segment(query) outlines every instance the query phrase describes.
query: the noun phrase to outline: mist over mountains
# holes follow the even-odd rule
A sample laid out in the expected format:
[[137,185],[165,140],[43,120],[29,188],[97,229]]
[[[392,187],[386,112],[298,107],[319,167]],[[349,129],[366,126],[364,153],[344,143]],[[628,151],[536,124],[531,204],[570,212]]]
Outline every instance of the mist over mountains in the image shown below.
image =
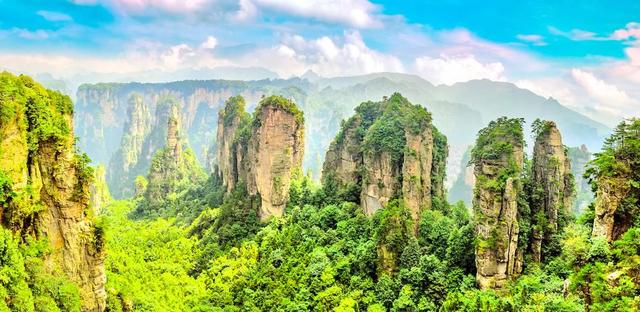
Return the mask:
[[[269,72],[256,69],[236,70],[229,68],[210,73],[201,72],[202,76],[227,77],[232,79],[186,80],[163,83],[112,83],[84,84],[77,88],[75,122],[80,145],[94,161],[108,166],[107,179],[115,196],[129,195],[136,175],[147,172],[153,153],[164,144],[162,135],[166,121],[161,111],[162,103],[174,99],[182,110],[183,129],[199,161],[210,168],[214,157],[217,114],[228,97],[240,94],[247,99],[247,108],[251,112],[262,96],[279,95],[292,99],[306,112],[306,142],[303,169],[319,179],[326,151],[333,138],[340,128],[341,121],[352,114],[354,107],[365,101],[378,100],[395,92],[400,92],[410,101],[426,107],[433,116],[434,124],[448,137],[451,150],[447,168],[448,186],[451,186],[461,171],[461,159],[464,152],[474,142],[476,134],[486,123],[501,116],[522,117],[529,124],[537,118],[555,120],[567,146],[585,145],[590,151],[597,151],[612,129],[566,107],[552,98],[544,98],[510,83],[485,80],[474,80],[450,85],[434,85],[418,76],[395,73],[379,73],[346,77],[324,78],[310,71],[299,77],[283,79],[271,77]],[[116,176],[125,176],[124,183],[112,179]],[[140,102],[136,107],[133,97],[138,97]],[[531,136],[526,136],[527,141],[531,147]],[[141,116],[137,110],[145,110]],[[254,80],[238,80],[244,78]]]

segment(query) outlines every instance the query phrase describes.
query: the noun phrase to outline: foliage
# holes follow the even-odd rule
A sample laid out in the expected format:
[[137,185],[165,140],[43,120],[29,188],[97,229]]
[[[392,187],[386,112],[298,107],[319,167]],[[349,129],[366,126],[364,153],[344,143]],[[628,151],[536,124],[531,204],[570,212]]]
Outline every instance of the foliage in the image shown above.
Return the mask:
[[605,142],[601,152],[594,154],[594,159],[588,163],[585,175],[595,193],[600,185],[605,184],[613,183],[612,187],[622,195],[620,206],[615,211],[615,220],[624,220],[625,225],[620,225],[624,230],[632,225],[638,220],[637,216],[640,215],[640,119],[634,118],[621,122],[614,131],[614,132]]
[[10,231],[5,229],[0,229],[0,296],[4,300],[0,300],[0,310],[7,311],[80,311],[80,297],[78,287],[64,277],[54,274],[48,273],[42,258],[50,252],[47,243],[43,240],[38,241],[29,240],[24,244],[19,244]]
[[304,114],[292,100],[279,96],[273,95],[272,96],[264,97],[260,102],[254,113],[253,120],[253,127],[258,127],[261,123],[258,113],[262,110],[263,107],[270,106],[276,107],[282,109],[287,112],[293,115],[297,123],[300,125],[304,124]]
[[523,133],[523,129],[524,119],[520,118],[512,118],[502,117],[490,122],[488,126],[479,131],[475,145],[471,152],[471,159],[470,163],[475,164],[485,160],[496,160],[506,156],[511,156],[514,147],[521,147],[525,145]]
[[363,137],[363,151],[369,151],[375,154],[379,154],[383,152],[388,153],[394,161],[401,160],[405,150],[406,143],[405,130],[410,133],[416,135],[431,125],[431,116],[423,107],[411,104],[408,100],[398,93],[394,93],[389,98],[385,98],[382,102],[376,104],[381,107],[372,110],[370,107],[376,103],[366,102],[361,104],[362,108],[356,109],[356,113],[367,114],[361,117],[365,121],[376,115],[376,111],[382,112],[381,115],[376,117],[374,122],[368,127],[368,122],[361,123],[356,133],[366,133]]
[[244,119],[250,118],[249,114],[245,112],[245,106],[246,106],[244,98],[239,95],[238,96],[230,97],[225,103],[224,109],[220,111],[218,118],[223,120],[223,124],[226,126],[232,125],[231,124],[235,118]]
[[188,275],[193,263],[196,239],[187,237],[185,229],[174,226],[172,220],[164,219],[131,221],[126,217],[134,207],[133,202],[117,201],[108,207],[106,212],[102,217],[106,227],[106,245],[108,257],[105,264],[107,275],[108,311],[201,311],[205,308],[204,297],[205,293],[204,284]]

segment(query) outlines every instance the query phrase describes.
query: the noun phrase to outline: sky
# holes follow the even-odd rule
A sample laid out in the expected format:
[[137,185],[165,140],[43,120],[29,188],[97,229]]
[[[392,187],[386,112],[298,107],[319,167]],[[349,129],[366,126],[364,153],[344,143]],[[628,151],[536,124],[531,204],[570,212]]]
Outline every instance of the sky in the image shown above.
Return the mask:
[[622,117],[640,116],[640,0],[600,1],[530,0],[516,1],[447,1],[290,0],[0,0],[0,68],[27,74],[48,73],[63,80],[96,75],[102,80],[125,74],[132,78],[141,73],[164,73],[221,67],[263,67],[285,78],[302,74],[309,70],[323,76],[340,76],[382,72],[398,72],[418,75],[435,84],[451,84],[476,79],[487,79],[510,82],[546,97],[552,97],[569,107],[611,125]]

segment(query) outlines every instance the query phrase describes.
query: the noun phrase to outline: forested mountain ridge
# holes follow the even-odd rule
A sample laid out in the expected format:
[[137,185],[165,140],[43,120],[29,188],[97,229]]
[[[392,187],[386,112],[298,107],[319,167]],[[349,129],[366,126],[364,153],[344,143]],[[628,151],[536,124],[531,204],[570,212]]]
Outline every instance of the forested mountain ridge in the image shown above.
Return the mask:
[[[381,73],[360,76],[337,78],[282,79],[253,81],[239,81],[217,80],[162,83],[97,84],[80,86],[77,93],[76,120],[81,146],[95,161],[109,166],[107,177],[115,197],[131,195],[132,183],[123,186],[114,182],[113,176],[125,176],[129,182],[148,169],[152,154],[163,145],[162,141],[149,145],[150,150],[128,147],[127,129],[144,111],[146,130],[164,124],[156,117],[159,103],[168,96],[175,98],[181,108],[185,133],[199,161],[210,168],[216,130],[210,126],[216,124],[217,113],[228,97],[240,94],[247,100],[247,110],[252,110],[262,95],[278,94],[294,99],[306,114],[305,127],[314,134],[314,140],[306,140],[303,168],[311,171],[315,179],[319,178],[326,151],[340,127],[340,121],[350,115],[352,110],[362,102],[399,92],[412,102],[424,105],[433,115],[433,123],[448,137],[452,155],[458,157],[475,139],[474,134],[486,123],[501,116],[524,117],[528,123],[538,118],[555,120],[561,130],[566,133],[565,143],[571,146],[587,145],[591,150],[597,150],[611,129],[562,106],[554,100],[546,99],[507,83],[487,81],[472,81],[451,86],[434,86],[420,77],[404,74]],[[460,172],[455,157],[447,168],[451,179]],[[140,96],[143,108],[132,110],[131,103],[134,96]],[[154,131],[139,132],[142,141]],[[114,154],[113,146],[120,146],[123,151]],[[134,164],[127,164],[126,159],[135,159]],[[123,168],[139,168],[128,171]]]
[[[16,186],[17,174],[2,174],[1,199],[4,249],[0,248],[0,292],[8,309],[32,311],[105,311],[313,311],[533,311],[636,311],[640,305],[638,189],[637,161],[640,157],[639,119],[625,120],[603,144],[604,149],[585,165],[588,182],[597,195],[594,203],[578,216],[570,208],[575,196],[571,150],[564,147],[566,132],[553,121],[534,120],[530,137],[524,129],[525,118],[500,117],[482,126],[469,156],[475,177],[472,208],[447,202],[443,185],[445,161],[450,142],[435,124],[436,114],[396,92],[360,103],[342,124],[328,150],[321,185],[300,170],[306,141],[313,140],[315,132],[306,129],[309,116],[294,96],[259,96],[253,116],[245,112],[245,97],[231,94],[217,112],[217,150],[211,154],[212,170],[207,179],[190,148],[179,97],[166,96],[166,112],[150,139],[158,145],[148,169],[135,178],[133,198],[111,202],[100,172],[87,167],[89,160],[73,148],[70,101],[59,93],[43,90],[29,78],[6,75],[1,87],[0,153],[21,136],[11,135],[24,123],[24,154],[13,151],[0,162],[2,172],[16,172],[24,157],[28,175],[26,190]],[[51,231],[37,229],[42,215],[71,207],[81,215],[70,219],[60,215],[45,220],[82,223],[89,233],[69,232],[73,239],[61,249],[105,260],[106,286],[99,267],[74,266],[74,271],[52,271],[44,266],[60,247]],[[85,279],[74,274],[88,274],[107,296],[87,296]],[[40,203],[30,191],[41,180]],[[524,149],[527,136],[534,140],[533,154]],[[131,136],[129,142],[145,141]]]
[[90,189],[93,179],[93,172],[87,156],[78,152],[75,144],[72,121],[73,105],[69,97],[55,91],[47,90],[27,76],[16,76],[3,71],[0,75],[0,216],[2,224],[0,231],[2,246],[0,253],[0,296],[0,309],[19,311],[54,311],[58,309],[73,311],[103,311],[106,305],[104,261],[106,254],[104,246],[104,229],[96,220],[94,211],[90,205]]

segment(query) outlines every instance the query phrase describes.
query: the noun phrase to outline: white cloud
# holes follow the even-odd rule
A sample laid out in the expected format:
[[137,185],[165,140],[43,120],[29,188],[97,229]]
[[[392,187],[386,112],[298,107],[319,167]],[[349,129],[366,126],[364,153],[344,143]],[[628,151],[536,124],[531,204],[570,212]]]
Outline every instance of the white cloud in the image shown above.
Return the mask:
[[596,33],[579,29],[573,29],[569,31],[564,31],[552,26],[548,27],[549,32],[555,35],[564,37],[574,41],[592,41],[611,40],[611,37],[606,37],[598,36]]
[[258,10],[255,5],[251,0],[239,0],[239,10],[232,14],[232,19],[241,22],[248,21],[254,18],[258,15]]
[[536,46],[544,46],[548,44],[544,41],[544,37],[540,35],[534,34],[519,34],[516,36],[518,40],[524,41],[530,43]]
[[367,0],[253,0],[255,4],[265,9],[273,10],[289,14],[296,16],[315,19],[320,21],[343,24],[354,27],[361,28],[380,26],[381,24],[375,14],[380,8]]
[[571,69],[571,74],[576,83],[582,87],[587,94],[600,104],[600,109],[602,109],[623,114],[632,111],[637,111],[640,107],[640,102],[631,98],[627,93],[616,86],[596,77],[593,73],[579,69]]
[[16,36],[24,39],[33,40],[43,40],[48,38],[52,35],[49,31],[41,29],[34,30],[30,30],[22,28],[12,28],[7,30],[0,30],[0,36],[3,35]]
[[640,40],[640,23],[634,22],[632,22],[627,24],[625,28],[614,31],[611,37],[614,39],[619,40],[629,40],[631,39]]
[[201,8],[210,1],[208,0],[114,0],[110,1],[114,6],[123,12],[130,12],[139,13],[149,9],[156,9],[168,12],[181,13],[192,12]]
[[0,53],[0,64],[11,64],[11,70],[33,74],[45,71],[60,77],[68,77],[88,71],[99,73],[134,73],[154,70],[168,72],[184,69],[211,68],[219,66],[232,66],[245,67],[250,66],[265,67],[274,71],[283,76],[299,75],[310,69],[324,76],[353,75],[387,71],[392,72],[405,72],[404,67],[401,61],[394,56],[375,51],[366,45],[359,32],[353,31],[336,38],[324,37],[309,39],[296,35],[282,37],[279,43],[269,47],[255,49],[244,54],[222,58],[212,53],[210,48],[218,46],[217,38],[209,36],[205,41],[195,45],[184,43],[168,46],[158,42],[143,40],[136,41],[121,54],[113,57],[97,57],[86,55],[67,56],[63,54],[47,53]]
[[353,31],[345,33],[343,37],[333,39],[326,36],[309,40],[297,35],[284,37],[279,44],[271,48],[261,49],[248,54],[235,61],[241,64],[252,66],[264,66],[268,64],[269,68],[284,77],[301,74],[310,69],[323,76],[337,76],[363,74],[377,72],[405,72],[403,64],[397,57],[376,51],[368,47],[363,40],[359,32]]
[[63,13],[50,11],[40,10],[41,11],[37,11],[37,14],[44,18],[45,20],[53,22],[67,21],[71,21],[73,19],[68,15]]
[[378,27],[382,25],[380,7],[367,0],[74,0],[73,2],[79,5],[93,5],[99,3],[111,8],[121,15],[140,16],[153,16],[161,14],[195,16],[210,20],[221,17],[226,17],[232,21],[241,22],[250,21],[265,12],[270,12],[335,24],[340,24],[358,28],[365,28]]
[[461,82],[478,79],[504,80],[504,67],[502,63],[498,62],[483,63],[477,60],[474,55],[456,56],[441,55],[436,58],[428,56],[424,56],[420,57],[415,60],[415,68],[420,75],[431,82],[437,84],[452,84],[457,82]]
[[201,49],[207,49],[212,50],[216,48],[218,44],[218,39],[212,36],[208,36],[207,38],[200,46]]

